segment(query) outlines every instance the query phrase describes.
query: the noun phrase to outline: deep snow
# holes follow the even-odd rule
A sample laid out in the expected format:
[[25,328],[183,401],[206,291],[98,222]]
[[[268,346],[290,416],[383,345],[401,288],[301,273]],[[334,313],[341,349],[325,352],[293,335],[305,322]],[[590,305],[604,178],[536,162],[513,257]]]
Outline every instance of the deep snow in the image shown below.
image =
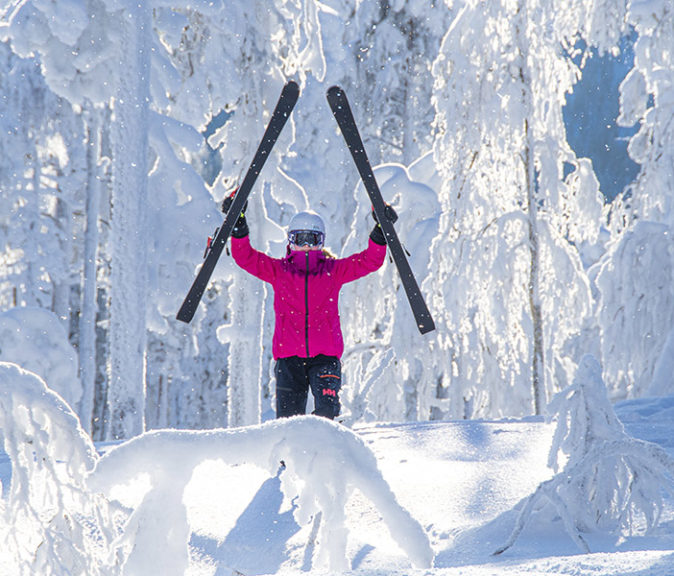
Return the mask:
[[[398,540],[392,536],[385,518],[394,508],[393,504],[373,505],[372,494],[354,490],[345,502],[343,519],[346,539],[346,572],[361,575],[409,574],[473,576],[511,574],[668,576],[674,573],[674,506],[669,495],[660,524],[649,536],[628,537],[622,543],[604,534],[585,535],[593,553],[581,553],[555,516],[543,512],[534,515],[512,548],[500,556],[491,555],[508,537],[514,525],[518,502],[554,473],[546,465],[555,425],[539,420],[428,422],[357,426],[355,434],[310,417],[289,424],[276,422],[232,431],[193,432],[167,431],[150,433],[122,444],[97,446],[104,455],[94,476],[114,478],[114,497],[126,506],[137,507],[147,489],[147,477],[160,478],[164,497],[187,481],[184,499],[190,531],[190,565],[184,574],[221,576],[264,574],[335,573],[316,568],[319,550],[331,552],[335,545],[319,541],[336,534],[321,532],[321,517],[339,512],[323,504],[321,508],[307,505],[307,486],[300,497],[288,498],[304,477],[313,481],[308,493],[318,493],[332,482],[334,474],[349,479],[364,470],[366,478],[357,482],[365,491],[390,487],[395,499],[423,528],[435,553],[434,568],[414,568],[399,542],[414,532],[412,524],[399,529]],[[655,442],[673,454],[674,398],[649,398],[620,403],[616,410],[630,435]],[[141,563],[168,552],[162,540],[181,522],[171,523],[172,506],[159,498],[158,509],[165,505],[166,517],[149,516],[155,525],[145,527],[145,539],[135,539]],[[10,461],[0,452],[0,478],[6,500],[10,479]],[[203,459],[205,446],[214,447],[220,441],[222,454]],[[270,472],[283,452],[289,467]],[[283,435],[283,445],[268,442],[269,431]],[[328,464],[336,452],[342,465],[332,469]],[[407,541],[405,548],[420,550],[423,546]],[[376,462],[368,460],[366,446],[373,452]],[[298,524],[298,508],[306,512]],[[0,575],[16,576],[0,567]],[[378,469],[385,482],[377,483]],[[115,470],[107,475],[106,466]]]
[[[617,546],[614,540],[603,535],[587,536],[593,553],[581,554],[557,518],[534,518],[512,548],[499,557],[491,555],[507,538],[515,521],[517,503],[553,474],[546,464],[554,426],[539,420],[473,421],[369,425],[355,429],[377,456],[380,469],[399,500],[426,529],[436,556],[433,569],[413,569],[386,531],[377,513],[357,493],[349,502],[346,513],[349,532],[347,552],[352,573],[363,575],[406,574],[479,576],[527,574],[617,576],[669,576],[674,573],[674,510],[669,499],[662,524],[651,536],[630,538]],[[312,535],[312,524],[300,528],[289,513],[289,503],[284,503],[278,478],[270,478],[257,470],[234,472],[215,465],[206,478],[194,484],[190,505],[195,532],[191,541],[200,563],[190,574],[267,574],[293,574],[308,569],[307,557]],[[637,438],[653,439],[673,452],[674,399],[645,399],[620,405],[620,416]],[[227,479],[234,485],[238,506],[226,508],[226,495],[219,496],[223,506],[216,511],[208,504]]]

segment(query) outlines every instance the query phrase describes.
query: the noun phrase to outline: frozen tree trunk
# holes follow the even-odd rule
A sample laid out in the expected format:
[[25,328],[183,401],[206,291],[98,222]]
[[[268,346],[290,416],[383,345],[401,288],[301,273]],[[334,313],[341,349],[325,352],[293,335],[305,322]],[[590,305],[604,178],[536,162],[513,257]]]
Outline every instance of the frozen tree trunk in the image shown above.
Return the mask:
[[[238,271],[232,295],[231,307],[234,336],[231,340],[228,363],[228,427],[235,427],[259,424],[261,420],[261,393],[262,369],[264,355],[262,343],[266,335],[264,328],[264,301],[266,292],[263,282],[242,271]],[[251,222],[251,238],[254,246],[262,246],[264,242],[261,227]],[[262,203],[254,193],[248,201],[254,205],[251,214],[263,214]]]
[[262,351],[261,340],[264,334],[260,302],[261,298],[259,294],[264,290],[260,281],[242,272],[237,277],[232,297],[232,323],[235,334],[231,341],[229,357],[228,400],[228,427],[234,427],[258,424],[260,420],[260,391]]
[[[69,332],[69,300],[71,285],[70,287],[69,276],[65,271],[54,282],[53,286],[52,305],[53,312],[58,316],[64,329]],[[59,241],[61,254],[65,254],[68,259],[72,253],[72,211],[70,205],[61,198],[57,198],[56,207],[56,211],[54,216],[55,220],[58,224],[60,237]],[[59,169],[57,172],[57,178],[63,175]]]
[[86,154],[87,162],[87,187],[86,230],[84,244],[84,265],[82,275],[82,289],[81,312],[79,324],[79,360],[81,385],[83,390],[79,412],[82,428],[91,435],[96,377],[96,335],[97,285],[96,281],[98,246],[98,220],[100,208],[100,192],[98,162],[100,143],[98,115],[94,111],[87,114],[88,145]]
[[407,39],[407,43],[408,53],[404,59],[404,64],[405,76],[402,80],[403,88],[403,93],[402,97],[403,105],[402,123],[403,131],[403,164],[408,167],[418,156],[418,147],[414,137],[415,117],[415,107],[412,98],[414,94],[414,86],[411,80],[415,74],[415,57],[413,56],[417,34],[414,22],[410,20],[409,25],[410,28]]
[[[542,319],[540,299],[540,257],[537,224],[537,210],[533,164],[533,140],[531,136],[528,120],[525,120],[525,129],[526,140],[524,157],[525,158],[527,198],[529,226],[530,263],[529,282],[528,289],[529,303],[533,329],[532,380],[535,415],[542,414],[547,402],[546,398],[544,373],[545,369],[544,358],[544,345]],[[528,86],[524,89],[528,92]]]
[[[232,335],[230,342],[228,365],[227,400],[227,427],[237,427],[259,424],[261,420],[261,384],[263,373],[264,356],[262,343],[265,339],[264,302],[266,292],[263,282],[239,269],[235,276],[235,281],[230,290],[231,298],[231,315]],[[264,251],[263,247],[266,243],[263,232],[263,227],[259,225],[263,218],[264,211],[261,191],[263,187],[263,177],[260,177],[248,200],[249,208],[250,239],[253,246]],[[258,86],[249,90],[262,94]]]
[[[32,239],[40,228],[39,203],[39,196],[41,192],[41,167],[36,142],[34,142],[30,149],[30,158],[28,161],[28,169],[32,168],[31,182],[27,184],[26,194],[31,195],[28,191],[32,186],[32,199],[35,203],[28,226],[28,237]],[[36,293],[36,272],[39,268],[34,261],[35,254],[31,254],[26,266],[24,286],[19,285],[19,299],[24,306],[47,307],[39,299]]]
[[531,78],[529,68],[526,31],[528,19],[527,8],[527,0],[522,0],[519,9],[519,25],[517,29],[517,38],[521,58],[519,71],[522,90],[524,116],[524,147],[523,156],[526,184],[529,238],[530,256],[530,265],[528,289],[528,298],[533,330],[532,357],[532,380],[534,407],[535,414],[541,415],[546,405],[545,380],[544,345],[540,295],[540,257],[538,237],[536,187],[534,164],[535,160],[534,153],[535,147],[534,136],[529,120],[533,110],[531,87]]
[[108,398],[110,423],[108,429],[108,439],[128,438],[143,433],[146,368],[146,321],[147,261],[146,224],[148,176],[148,104],[149,100],[151,15],[150,9],[146,4],[141,3],[129,8],[129,16],[122,34],[127,59],[121,65],[122,75],[118,94],[114,101],[114,120],[111,128],[113,153],[112,222],[111,238],[112,252],[111,279],[110,368]]
[[[411,91],[409,83],[410,73],[413,67],[408,56],[405,60],[405,67],[408,73],[403,81],[403,113],[402,117],[403,137],[403,161],[407,167],[412,161],[411,154],[413,143],[413,122],[410,116],[412,112],[408,107],[408,98]],[[412,367],[408,373],[409,377],[404,380],[403,384],[405,407],[405,421],[415,421],[426,418],[419,413],[419,408],[420,396],[418,388],[420,384],[421,380],[415,370],[417,363],[415,359],[411,359],[411,363]],[[397,288],[400,289],[400,284],[396,275]],[[413,44],[411,38],[409,44]]]

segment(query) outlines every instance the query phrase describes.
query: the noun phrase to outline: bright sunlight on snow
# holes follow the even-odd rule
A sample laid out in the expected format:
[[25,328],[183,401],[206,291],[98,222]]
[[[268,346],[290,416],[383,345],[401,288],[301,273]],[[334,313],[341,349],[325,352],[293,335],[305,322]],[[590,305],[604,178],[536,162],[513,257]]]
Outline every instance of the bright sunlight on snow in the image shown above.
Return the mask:
[[[670,0],[8,0],[0,3],[0,576],[262,576],[310,574],[372,576],[673,576],[674,568],[674,15]],[[299,214],[308,210],[312,224],[288,230]]]

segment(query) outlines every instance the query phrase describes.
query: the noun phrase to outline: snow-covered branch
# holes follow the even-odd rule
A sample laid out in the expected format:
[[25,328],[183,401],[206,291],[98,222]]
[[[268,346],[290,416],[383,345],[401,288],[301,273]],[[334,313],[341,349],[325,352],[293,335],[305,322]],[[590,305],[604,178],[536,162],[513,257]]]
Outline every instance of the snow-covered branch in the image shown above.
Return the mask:
[[[379,471],[373,454],[360,439],[347,429],[324,419],[310,416],[278,421],[258,426],[207,432],[177,431],[158,431],[145,434],[115,448],[102,457],[89,481],[90,488],[112,494],[115,487],[126,484],[141,476],[149,480],[150,488],[129,518],[124,537],[133,541],[121,543],[130,553],[126,564],[141,575],[146,567],[164,574],[181,574],[189,560],[188,549],[189,529],[183,495],[195,469],[202,461],[221,459],[233,466],[246,462],[274,472],[282,459],[288,466],[281,479],[287,496],[295,499],[295,517],[300,525],[306,524],[320,513],[322,518],[316,562],[326,564],[331,571],[341,571],[348,568],[346,553],[347,530],[344,512],[349,495],[356,488],[375,505],[393,538],[415,566],[427,567],[431,565],[433,554],[424,530],[397,502],[395,496]],[[171,531],[164,529],[168,525],[173,527]]]
[[631,534],[650,532],[658,523],[663,505],[663,489],[674,487],[674,460],[658,445],[632,438],[626,434],[608,399],[601,375],[601,366],[593,356],[587,355],[581,360],[573,385],[558,394],[548,407],[558,422],[550,453],[549,463],[556,469],[560,453],[565,453],[567,460],[563,469],[552,478],[540,484],[536,491],[523,501],[515,526],[507,542],[494,553],[500,554],[512,546],[532,516],[546,504],[551,505],[562,520],[566,531],[581,549],[586,552],[590,550],[585,533],[600,532],[616,535],[619,539]]
[[85,482],[98,456],[90,439],[80,426],[77,417],[62,399],[47,387],[38,376],[13,364],[0,361],[0,437],[4,437],[4,449],[12,461],[11,483],[8,500],[1,502],[0,545],[8,555],[11,566],[2,566],[12,574],[56,576],[67,574],[83,576],[111,576],[116,573],[115,559],[107,555],[116,533],[113,521],[113,507],[96,493],[89,493]]
[[[314,564],[336,572],[348,569],[346,507],[350,496],[356,489],[374,505],[393,539],[415,567],[430,567],[434,556],[425,531],[400,504],[379,470],[375,456],[360,438],[341,425],[313,416],[274,421],[264,425],[206,432],[165,430],[147,433],[115,447],[99,458],[88,435],[82,429],[77,418],[60,397],[48,389],[41,379],[13,364],[0,362],[0,429],[12,466],[9,499],[0,499],[0,545],[12,564],[13,574],[104,576],[140,574],[183,575],[190,565],[189,543],[191,532],[184,496],[197,467],[205,461],[219,460],[232,467],[247,463],[275,473],[282,460],[287,466],[280,480],[287,498],[292,501],[297,524],[320,526]],[[116,501],[119,493],[139,479],[146,488],[133,503]]]

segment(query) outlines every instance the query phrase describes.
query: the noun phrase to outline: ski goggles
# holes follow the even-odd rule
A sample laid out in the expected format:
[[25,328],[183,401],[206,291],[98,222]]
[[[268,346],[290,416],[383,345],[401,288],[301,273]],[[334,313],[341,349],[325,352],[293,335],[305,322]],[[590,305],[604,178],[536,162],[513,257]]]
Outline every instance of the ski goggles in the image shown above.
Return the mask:
[[291,231],[288,236],[289,242],[297,246],[308,246],[315,247],[322,246],[324,241],[324,236],[323,232],[303,230]]

